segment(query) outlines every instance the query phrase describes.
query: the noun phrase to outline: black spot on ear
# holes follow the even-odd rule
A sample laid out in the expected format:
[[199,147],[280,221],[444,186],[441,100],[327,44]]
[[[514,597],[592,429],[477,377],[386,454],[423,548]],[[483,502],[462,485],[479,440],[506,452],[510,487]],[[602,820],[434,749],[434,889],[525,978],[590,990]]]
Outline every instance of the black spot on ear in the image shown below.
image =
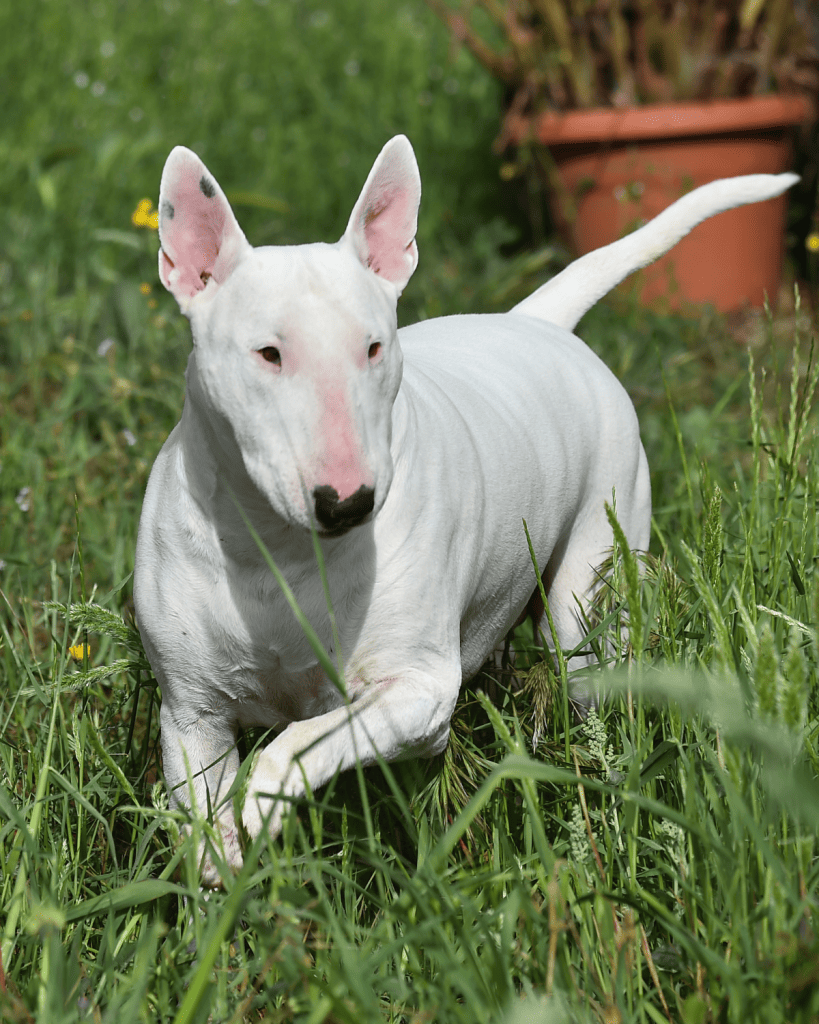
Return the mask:
[[207,178],[204,175],[200,180],[199,184],[200,190],[206,198],[210,199],[215,196],[215,189],[213,183]]
[[173,220],[175,212],[173,204],[170,201],[164,200],[161,207],[161,212],[163,219]]

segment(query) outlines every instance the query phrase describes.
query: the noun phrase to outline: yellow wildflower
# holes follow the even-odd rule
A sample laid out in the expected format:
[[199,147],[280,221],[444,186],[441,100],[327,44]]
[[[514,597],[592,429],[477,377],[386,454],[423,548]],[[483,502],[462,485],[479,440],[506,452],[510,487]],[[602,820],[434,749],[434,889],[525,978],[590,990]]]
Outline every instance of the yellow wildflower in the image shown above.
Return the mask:
[[152,209],[152,200],[145,198],[139,201],[135,210],[131,216],[131,220],[135,227],[146,227],[154,230],[158,230],[159,216],[158,211]]
[[81,644],[69,647],[69,653],[71,657],[75,662],[82,663],[85,657],[90,657],[91,650],[89,644]]
[[148,295],[152,292],[152,287],[150,283],[146,282],[142,282],[140,285],[140,292],[144,295]]
[[819,233],[813,232],[808,235],[805,241],[806,248],[811,252],[815,252],[819,251]]

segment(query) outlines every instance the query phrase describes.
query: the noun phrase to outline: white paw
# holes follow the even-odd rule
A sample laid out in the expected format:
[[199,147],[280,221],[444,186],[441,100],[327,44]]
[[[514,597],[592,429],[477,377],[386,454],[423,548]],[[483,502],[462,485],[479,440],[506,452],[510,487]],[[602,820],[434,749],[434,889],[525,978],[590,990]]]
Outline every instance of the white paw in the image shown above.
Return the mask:
[[213,827],[210,840],[203,839],[199,842],[197,851],[198,855],[200,878],[202,886],[210,888],[221,888],[223,884],[222,880],[223,868],[221,873],[210,853],[215,846],[221,860],[233,873],[237,873],[244,864],[236,824],[232,822],[216,822]]
[[275,837],[280,833],[283,817],[292,801],[286,798],[300,795],[303,791],[301,773],[297,767],[289,763],[284,766],[280,765],[275,757],[264,750],[259,757],[247,781],[245,798],[243,804],[243,822],[248,833],[254,840],[265,828],[271,837]]

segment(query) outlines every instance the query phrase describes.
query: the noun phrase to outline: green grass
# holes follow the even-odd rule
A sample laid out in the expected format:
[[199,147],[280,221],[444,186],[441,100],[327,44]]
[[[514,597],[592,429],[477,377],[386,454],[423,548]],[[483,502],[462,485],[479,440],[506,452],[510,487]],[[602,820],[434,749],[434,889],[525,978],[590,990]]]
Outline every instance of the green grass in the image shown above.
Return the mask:
[[[139,198],[156,195],[163,159],[176,142],[196,147],[227,191],[254,243],[337,237],[378,149],[393,132],[406,131],[417,148],[425,186],[418,272],[402,302],[401,319],[509,306],[558,255],[551,249],[510,261],[502,250],[516,232],[502,216],[491,140],[497,128],[497,92],[462,54],[449,63],[447,37],[421,4],[225,2],[69,5],[41,0],[0,12],[0,53],[11,81],[0,141],[3,189],[0,329],[0,1021],[130,1021],[469,1022],[819,1022],[819,689],[817,685],[819,604],[814,326],[799,309],[756,324],[743,345],[714,314],[685,319],[642,312],[621,295],[587,315],[578,331],[627,384],[636,402],[652,470],[655,513],[651,553],[640,577],[622,550],[596,613],[592,643],[611,637],[616,652],[599,674],[607,698],[582,726],[569,716],[555,666],[521,633],[516,664],[480,676],[463,691],[447,753],[435,760],[350,772],[293,808],[279,840],[260,843],[224,892],[205,894],[198,887],[194,842],[179,843],[179,814],[169,811],[158,752],[159,694],[132,626],[130,582],[138,513],[151,462],[181,409],[188,328],[156,281],[154,233],[129,223]],[[248,754],[260,734],[241,739]]]

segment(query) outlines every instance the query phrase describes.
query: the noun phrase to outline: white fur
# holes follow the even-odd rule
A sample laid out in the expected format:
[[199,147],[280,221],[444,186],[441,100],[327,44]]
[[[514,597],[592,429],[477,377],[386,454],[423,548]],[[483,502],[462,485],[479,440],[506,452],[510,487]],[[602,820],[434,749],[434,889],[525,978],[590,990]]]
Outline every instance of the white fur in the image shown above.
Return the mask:
[[[253,249],[245,239],[218,185],[195,154],[177,147],[166,164],[160,193],[160,275],[191,322],[193,337],[183,415],[155,462],[145,498],[137,548],[134,594],[140,631],[163,694],[161,717],[164,772],[176,801],[214,812],[229,865],[242,863],[230,792],[239,764],[235,741],[238,726],[265,725],[284,729],[262,752],[248,780],[242,818],[250,835],[278,831],[286,801],[356,763],[432,754],[444,749],[459,689],[525,611],[537,587],[521,520],[528,523],[562,646],[572,651],[584,637],[575,601],[587,602],[612,539],[603,506],[615,494],[619,520],[633,548],[649,546],[650,479],[634,410],[624,390],[602,362],[568,329],[611,286],[670,247],[699,221],[725,208],[778,195],[796,176],[758,176],[715,182],[686,196],[638,232],[576,262],[508,314],[446,317],[396,331],[396,300],[418,262],[414,238],[421,183],[409,140],[400,135],[383,147],[339,243]],[[332,659],[342,665],[347,698],[327,679],[236,505],[258,533]],[[319,530],[337,632],[336,644],[313,547],[311,524]],[[205,857],[202,878],[218,883],[217,867]]]

